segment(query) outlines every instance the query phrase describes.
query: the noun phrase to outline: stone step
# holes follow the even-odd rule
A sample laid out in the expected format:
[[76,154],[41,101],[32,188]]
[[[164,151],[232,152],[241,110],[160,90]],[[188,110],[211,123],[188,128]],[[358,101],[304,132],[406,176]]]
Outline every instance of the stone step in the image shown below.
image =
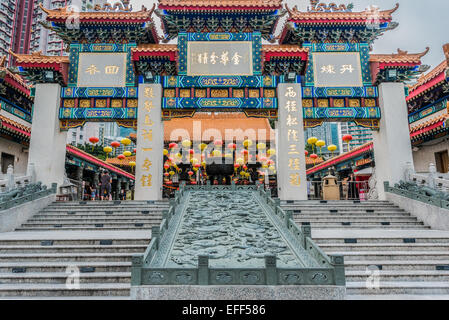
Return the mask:
[[117,218],[113,217],[109,218],[103,217],[83,219],[82,218],[76,219],[71,218],[61,219],[51,219],[47,218],[45,219],[35,218],[28,220],[26,224],[43,224],[41,223],[50,224],[57,224],[78,223],[82,222],[87,224],[116,223],[129,223],[142,222],[160,224],[162,220],[157,218],[145,217],[140,216],[133,218]]
[[121,231],[144,230],[150,230],[150,224],[149,226],[139,227],[109,227],[105,226],[101,227],[88,227],[84,226],[72,227],[73,226],[65,227],[39,227],[20,227],[15,229],[15,231],[53,231],[57,230],[62,231],[87,231],[100,230],[117,231]]
[[[317,238],[313,237],[314,242],[318,244],[321,248],[321,245],[336,244],[346,244],[345,241],[350,242],[356,239],[358,244],[376,244],[393,243],[402,244],[406,240],[411,240],[406,238],[397,238],[383,237],[373,238],[369,237],[363,238],[354,238],[348,235],[348,238]],[[430,244],[437,243],[441,244],[445,244],[449,243],[449,238],[433,237],[422,237],[418,238],[416,237],[412,237],[415,241],[415,243]]]
[[8,246],[0,245],[0,254],[9,253],[54,253],[58,252],[63,253],[132,253],[142,253],[147,249],[147,244],[135,245],[137,244],[121,245],[113,245],[106,244],[104,245],[35,245],[16,245]]
[[122,219],[120,218],[127,219],[140,219],[144,218],[153,219],[157,219],[162,220],[162,214],[140,214],[142,213],[134,214],[115,214],[117,213],[109,214],[102,213],[98,214],[70,214],[66,213],[56,214],[49,214],[45,213],[43,214],[38,214],[34,216],[28,221],[38,219],[63,219],[61,220],[68,219]]
[[129,296],[130,292],[130,283],[86,283],[80,284],[80,289],[71,289],[67,288],[66,284],[48,284],[44,283],[40,284],[34,284],[23,283],[19,284],[0,284],[0,297],[23,296],[38,296],[43,297],[56,296]]
[[346,296],[346,300],[386,300],[384,301],[391,300],[404,300],[402,301],[409,300],[449,300],[449,295],[441,294],[364,294],[366,295],[360,294],[350,294]]
[[382,294],[449,294],[449,282],[445,281],[390,281],[380,282],[380,287],[377,289],[368,289],[366,286],[366,282],[362,281],[362,282],[346,282],[347,294],[351,295],[360,294],[377,294],[375,295]]
[[[106,222],[93,222],[80,220],[74,222],[58,221],[53,223],[49,222],[32,222],[23,224],[20,228],[53,228],[58,229],[62,227],[83,227],[106,228],[111,228],[115,227],[126,228],[130,229],[135,227],[138,228],[144,227],[149,228],[154,225],[159,225],[161,221],[145,220],[138,220],[126,222],[110,222],[106,220]],[[140,224],[137,227],[136,224]]]
[[412,264],[414,260],[449,260],[449,252],[445,251],[356,251],[354,252],[342,251],[329,252],[329,253],[345,255],[345,261],[349,262],[356,261],[367,261],[387,260],[391,261],[400,260],[410,260]]
[[126,253],[16,253],[0,254],[0,262],[16,262],[20,261],[49,262],[54,261],[65,262],[69,262],[75,264],[79,261],[90,262],[102,262],[110,261],[125,262],[130,261],[134,253]]
[[112,238],[96,239],[55,239],[50,236],[44,240],[40,239],[22,239],[18,240],[14,239],[4,239],[0,240],[0,246],[42,246],[42,242],[48,240],[53,241],[53,246],[73,246],[84,245],[93,246],[100,245],[100,240],[112,240],[112,245],[143,245],[147,246],[151,240],[150,233],[148,239],[116,239]]
[[42,262],[30,261],[25,262],[21,261],[11,262],[0,262],[0,273],[12,273],[14,268],[18,268],[20,269],[25,268],[25,273],[39,273],[54,272],[65,273],[68,267],[72,266],[76,266],[80,268],[84,267],[89,268],[95,267],[95,272],[131,272],[131,262],[119,262],[115,261],[111,262],[92,262],[78,261],[75,263],[70,263],[58,261],[46,261]]
[[449,260],[423,260],[425,259],[417,260],[388,260],[381,259],[377,260],[361,261],[359,260],[345,261],[345,271],[365,271],[373,266],[382,266],[382,270],[429,270],[436,271],[438,266],[449,266]]
[[338,251],[350,251],[354,252],[361,251],[400,251],[411,251],[415,250],[438,251],[445,250],[449,251],[449,238],[447,243],[410,243],[412,244],[404,243],[367,243],[345,244],[332,243],[326,244],[321,244],[318,246],[328,254]]
[[364,271],[346,271],[346,282],[360,282],[369,280],[371,282],[374,276],[378,277],[380,283],[387,281],[387,282],[392,281],[449,281],[449,271],[413,270],[392,270],[384,271],[382,270],[375,273]]
[[411,217],[405,216],[401,217],[387,216],[381,217],[383,216],[377,217],[361,217],[347,216],[335,217],[325,216],[321,217],[309,216],[295,215],[294,218],[295,222],[354,222],[361,222],[365,223],[366,222],[370,223],[391,222],[399,223],[402,222],[418,222],[417,217]]
[[[69,278],[69,282],[73,277],[74,273],[56,272],[49,272],[39,273],[0,273],[0,285],[3,284],[39,283],[54,284],[65,284]],[[93,272],[91,273],[79,273],[79,283],[127,283],[129,284],[131,280],[131,272]]]
[[424,225],[420,222],[412,223],[392,223],[389,225],[383,225],[380,223],[352,223],[349,225],[344,225],[341,223],[311,222],[312,231],[314,228],[319,229],[335,229],[339,228],[344,229],[374,229],[372,228],[379,229],[416,229],[414,230],[430,229],[430,227]]
[[162,215],[162,210],[168,210],[168,208],[150,209],[151,208],[131,209],[131,208],[120,210],[113,208],[107,209],[109,208],[87,209],[50,209],[46,208],[46,209],[40,211],[36,214],[67,214],[72,213],[75,215],[87,214],[85,215],[94,214],[106,214],[106,212],[112,212],[112,214],[129,214],[140,215],[144,211],[154,215],[155,214]]
[[347,213],[351,214],[382,213],[400,213],[407,214],[403,209],[397,208],[388,207],[382,208],[358,208],[350,207],[340,208],[336,207],[322,208],[314,208],[294,207],[290,207],[282,206],[281,208],[284,210],[301,211],[301,213],[316,214],[328,214]]

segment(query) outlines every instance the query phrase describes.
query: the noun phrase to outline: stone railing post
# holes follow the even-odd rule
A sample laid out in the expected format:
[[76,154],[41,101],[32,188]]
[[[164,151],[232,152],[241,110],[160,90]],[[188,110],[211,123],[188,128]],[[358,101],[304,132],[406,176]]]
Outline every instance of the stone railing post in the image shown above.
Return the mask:
[[208,285],[209,283],[209,257],[206,255],[199,255],[198,258],[198,285]]
[[435,188],[436,184],[435,182],[436,174],[436,166],[432,163],[430,163],[429,166],[428,182],[428,186],[431,188]]
[[277,283],[277,259],[275,255],[266,255],[265,258],[266,279],[266,284],[269,285],[276,285]]
[[345,286],[346,283],[345,278],[344,260],[344,256],[342,255],[330,255],[331,263],[334,269],[335,284],[339,286]]
[[156,239],[156,245],[155,243],[156,249],[159,249],[160,237],[160,226],[152,226],[151,231],[151,239]]
[[8,192],[9,191],[15,189],[16,187],[14,176],[14,170],[12,165],[9,165],[7,169],[7,174],[6,179],[7,177],[7,184],[6,188]]
[[288,229],[289,226],[289,222],[291,218],[293,221],[293,211],[291,210],[284,210],[285,214],[284,218],[285,224]]
[[307,249],[306,247],[307,245],[307,238],[312,238],[311,231],[311,226],[309,225],[301,225],[301,227],[300,227],[303,238],[302,243],[303,241],[303,247]]
[[142,284],[142,279],[141,279],[143,263],[143,255],[139,254],[135,254],[132,256],[131,277],[131,285],[137,286]]

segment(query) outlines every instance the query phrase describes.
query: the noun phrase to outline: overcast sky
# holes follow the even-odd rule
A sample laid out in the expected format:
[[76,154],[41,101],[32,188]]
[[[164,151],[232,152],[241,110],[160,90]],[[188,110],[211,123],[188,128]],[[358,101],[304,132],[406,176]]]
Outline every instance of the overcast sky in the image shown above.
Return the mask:
[[[449,30],[449,20],[447,17],[449,10],[449,0],[349,0],[347,1],[322,1],[324,2],[348,3],[353,2],[355,6],[354,11],[363,11],[368,5],[376,5],[382,10],[393,8],[397,2],[401,6],[393,15],[393,21],[399,22],[399,26],[395,30],[389,31],[382,37],[374,43],[374,53],[391,53],[396,52],[397,48],[408,51],[412,53],[424,51],[425,47],[429,46],[431,50],[423,59],[423,63],[434,67],[444,60],[442,45],[449,42],[449,36],[446,34]],[[154,0],[130,0],[134,10],[139,10],[143,4],[148,8],[152,7]],[[309,5],[309,0],[289,0],[285,2],[291,6],[298,5],[299,9],[304,9]],[[109,2],[116,2],[116,0],[109,0]],[[279,26],[277,32],[280,33]]]

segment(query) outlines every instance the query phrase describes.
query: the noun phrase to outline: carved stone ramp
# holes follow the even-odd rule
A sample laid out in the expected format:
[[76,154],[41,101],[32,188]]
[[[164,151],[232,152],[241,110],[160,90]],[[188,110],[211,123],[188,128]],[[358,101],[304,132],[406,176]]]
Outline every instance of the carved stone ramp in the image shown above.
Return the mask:
[[170,209],[164,212],[161,226],[152,228],[152,240],[144,255],[133,256],[131,297],[137,299],[219,299],[234,298],[257,299],[305,299],[309,298],[338,299],[344,298],[345,290],[343,260],[342,256],[328,256],[310,239],[310,226],[297,227],[290,214],[279,208],[279,201],[271,198],[262,188],[254,186],[208,186],[182,186],[171,203]]

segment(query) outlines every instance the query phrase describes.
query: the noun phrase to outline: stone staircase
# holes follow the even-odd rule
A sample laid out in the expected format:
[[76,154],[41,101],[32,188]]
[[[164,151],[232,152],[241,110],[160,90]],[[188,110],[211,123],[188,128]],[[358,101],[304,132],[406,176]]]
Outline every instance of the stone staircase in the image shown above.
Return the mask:
[[[0,298],[72,298],[129,298],[131,260],[132,254],[145,252],[151,236],[151,226],[160,224],[163,210],[168,208],[168,202],[149,203],[145,202],[124,202],[84,202],[53,203],[13,232],[0,233]],[[65,285],[70,277],[69,284],[73,284],[72,277],[79,271],[79,288]]]
[[283,203],[282,207],[287,210],[294,210],[294,220],[299,224],[310,224],[312,228],[312,238],[328,254],[343,254],[345,258],[345,264],[348,299],[411,299],[416,298],[449,299],[449,232],[433,230],[400,208],[388,202],[376,201],[359,202],[349,201],[329,201],[325,203],[318,201]]

